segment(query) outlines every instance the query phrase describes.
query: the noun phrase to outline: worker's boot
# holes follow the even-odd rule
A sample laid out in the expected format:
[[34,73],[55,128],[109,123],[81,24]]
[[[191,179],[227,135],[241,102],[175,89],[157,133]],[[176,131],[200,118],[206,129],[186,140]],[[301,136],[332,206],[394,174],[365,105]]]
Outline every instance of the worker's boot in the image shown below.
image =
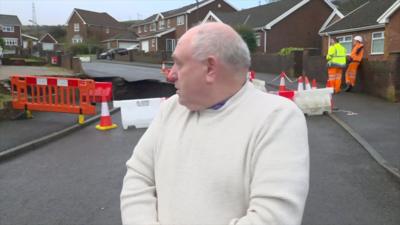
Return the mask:
[[346,83],[345,87],[344,87],[343,91],[348,92],[350,92],[351,91],[353,86],[349,83]]

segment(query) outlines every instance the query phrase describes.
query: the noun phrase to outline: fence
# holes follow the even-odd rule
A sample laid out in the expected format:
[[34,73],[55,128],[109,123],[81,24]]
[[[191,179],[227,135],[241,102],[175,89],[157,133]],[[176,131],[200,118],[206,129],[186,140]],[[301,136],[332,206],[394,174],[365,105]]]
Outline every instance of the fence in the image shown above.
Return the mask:
[[95,86],[94,80],[86,80],[70,78],[38,77],[32,76],[11,76],[12,92],[12,104],[15,109],[20,109],[40,111],[58,112],[62,112],[78,114],[95,114],[96,108],[91,103],[94,94]]

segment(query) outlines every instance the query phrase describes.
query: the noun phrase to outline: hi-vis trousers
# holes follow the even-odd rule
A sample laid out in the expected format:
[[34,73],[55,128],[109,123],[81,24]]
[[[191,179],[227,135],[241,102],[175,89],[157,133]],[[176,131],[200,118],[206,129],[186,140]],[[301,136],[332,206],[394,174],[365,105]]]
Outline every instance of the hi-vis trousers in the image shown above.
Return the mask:
[[334,89],[335,93],[339,93],[341,89],[341,85],[342,75],[343,69],[339,67],[328,67],[328,78],[331,84]]
[[346,73],[345,80],[346,80],[346,84],[349,84],[354,87],[355,85],[356,80],[357,70],[359,66],[360,62],[351,62],[348,66]]

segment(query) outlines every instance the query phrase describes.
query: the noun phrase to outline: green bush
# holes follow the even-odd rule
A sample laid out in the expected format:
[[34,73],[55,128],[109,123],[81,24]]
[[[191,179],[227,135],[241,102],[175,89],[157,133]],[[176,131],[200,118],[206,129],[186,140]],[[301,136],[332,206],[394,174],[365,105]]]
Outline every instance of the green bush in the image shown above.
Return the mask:
[[4,49],[5,46],[5,42],[3,38],[1,36],[0,39],[0,47]]
[[74,55],[83,54],[87,54],[89,53],[89,49],[87,44],[83,43],[78,43],[80,44],[74,44],[69,47],[69,52],[73,54]]
[[289,48],[282,48],[279,52],[278,54],[282,56],[286,56],[290,55],[293,51],[303,51],[303,48],[287,47]]
[[235,29],[243,39],[246,43],[251,53],[255,52],[256,48],[257,48],[256,39],[254,33],[254,32],[250,27],[244,26],[236,26]]

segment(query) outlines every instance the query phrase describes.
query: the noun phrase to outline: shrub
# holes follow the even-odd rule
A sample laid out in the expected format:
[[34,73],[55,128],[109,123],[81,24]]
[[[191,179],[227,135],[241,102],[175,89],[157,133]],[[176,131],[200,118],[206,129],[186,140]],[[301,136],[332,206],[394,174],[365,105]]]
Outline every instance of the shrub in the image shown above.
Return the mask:
[[87,45],[88,44],[80,43],[78,44],[74,44],[69,47],[69,52],[73,54],[74,55],[83,54],[87,54],[89,53],[89,49]]
[[303,48],[287,47],[289,48],[282,48],[279,52],[278,54],[281,56],[286,56],[290,55],[293,51],[303,51]]
[[256,50],[257,46],[256,43],[256,39],[253,31],[250,27],[244,26],[236,26],[235,29],[243,39],[246,43],[248,47],[250,52],[252,53]]

